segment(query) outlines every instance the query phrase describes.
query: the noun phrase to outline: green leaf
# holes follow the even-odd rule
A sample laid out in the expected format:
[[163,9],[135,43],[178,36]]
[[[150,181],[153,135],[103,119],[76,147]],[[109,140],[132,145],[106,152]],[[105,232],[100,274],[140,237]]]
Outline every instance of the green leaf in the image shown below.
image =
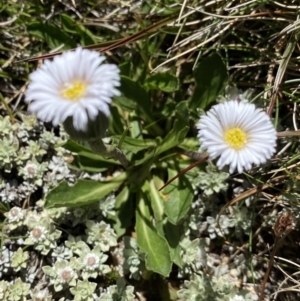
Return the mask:
[[188,102],[186,101],[181,101],[176,107],[176,116],[179,117],[180,120],[187,125],[189,124],[189,116],[190,114],[188,108]]
[[177,77],[168,73],[158,73],[150,76],[146,79],[144,83],[144,87],[147,89],[154,89],[163,91],[169,93],[177,91],[179,88],[179,81]]
[[67,142],[62,145],[64,148],[74,153],[84,152],[88,152],[92,153],[92,150],[73,140],[69,139]]
[[148,158],[145,163],[138,167],[131,170],[133,171],[128,178],[128,183],[130,183],[130,189],[131,191],[135,191],[140,190],[141,186],[141,185],[149,175],[155,158],[153,156],[152,158]]
[[80,170],[88,172],[102,172],[108,168],[112,165],[120,165],[120,162],[110,159],[104,158],[103,156],[94,153],[89,149],[78,143],[73,140],[69,140],[63,145],[65,149],[77,154],[77,156],[74,156],[74,159],[70,165],[72,169]]
[[187,137],[189,138],[185,138],[183,142],[181,143],[180,147],[186,150],[195,151],[196,153],[199,149],[200,143],[199,144],[199,139],[196,137]]
[[[186,215],[190,208],[194,197],[193,190],[191,185],[187,178],[183,175],[182,175],[170,184],[163,190],[164,197],[165,203],[164,201],[165,212],[169,220],[172,224],[177,225],[180,221]],[[171,178],[179,172],[177,170],[169,169],[168,168],[169,178]]]
[[181,238],[180,231],[179,232],[180,227],[174,225],[169,222],[167,222],[164,226],[164,230],[165,236],[168,242],[169,246],[171,259],[174,263],[180,267],[184,266],[183,265],[183,262],[180,254],[181,248],[179,243]]
[[158,127],[156,119],[152,116],[151,109],[151,102],[150,97],[147,91],[138,83],[125,76],[121,76],[121,85],[120,90],[122,93],[122,95],[114,98],[116,103],[121,107],[129,111],[134,111],[142,119],[148,123],[146,126],[150,129],[155,132],[156,135],[161,135],[163,131]]
[[151,149],[150,149],[145,152],[143,152],[143,156],[142,158],[135,161],[134,162],[134,166],[138,166],[145,163],[146,162],[152,160],[152,162],[155,155],[156,155],[155,150],[155,148]]
[[214,53],[202,61],[195,70],[194,75],[196,83],[196,87],[191,99],[190,100],[190,109],[194,110],[197,108],[204,109],[210,104],[215,101],[217,97],[223,90],[226,84],[228,79],[227,70],[221,58],[218,54]]
[[150,112],[150,98],[147,92],[141,85],[127,77],[123,76],[121,76],[121,84],[120,91],[122,92],[122,96],[116,97],[115,98],[116,101],[123,107],[128,110],[142,111],[142,112],[146,111]]
[[127,186],[124,186],[124,187],[121,192],[117,195],[115,205],[116,216],[111,216],[110,218],[113,222],[113,227],[116,232],[118,237],[119,237],[125,234],[126,230],[130,225],[134,214],[132,198],[129,198],[129,190]]
[[61,22],[63,30],[70,33],[76,33],[76,30],[77,24],[75,20],[69,16],[65,14],[61,14],[60,17]]
[[109,118],[109,133],[113,134],[122,134],[124,131],[124,124],[122,123],[122,119],[123,119],[120,113],[116,104],[117,103],[113,103],[110,107],[110,111],[111,115]]
[[140,196],[138,202],[138,207],[136,213],[136,226],[137,242],[142,252],[146,254],[145,260],[147,269],[167,277],[171,270],[172,264],[169,252],[168,242],[163,237],[159,235],[152,223],[149,206],[146,202],[146,195],[140,191]]
[[52,25],[46,23],[40,22],[33,22],[27,26],[28,33],[38,38],[47,43],[50,49],[53,49],[62,45],[65,45],[62,49],[76,48],[76,44],[65,32],[58,28]]
[[88,152],[79,152],[77,156],[74,156],[74,160],[70,163],[70,167],[73,169],[87,172],[96,173],[102,172],[106,170],[113,165],[121,165],[120,162],[106,159],[105,160],[102,156]]
[[81,39],[80,40],[80,45],[84,46],[86,45],[90,45],[96,43],[96,40],[91,32],[84,26],[79,23],[69,16],[65,14],[61,14],[60,17],[62,26],[65,31],[68,32],[78,35]]
[[67,182],[63,181],[56,187],[48,193],[46,197],[45,208],[50,208],[67,207],[74,208],[83,206],[94,203],[98,201],[119,187],[126,178],[126,173],[122,173],[117,177],[109,181],[99,183],[99,182],[88,180],[78,180],[74,186],[69,186]]
[[155,184],[154,179],[152,179],[148,182],[147,180],[144,186],[147,193],[148,193],[148,197],[151,203],[151,207],[153,211],[156,223],[157,222],[162,221],[164,213],[164,201],[158,190],[158,189]]
[[163,140],[156,150],[156,155],[158,155],[174,147],[179,145],[184,139],[189,129],[189,127],[185,125],[182,121],[178,120],[177,119],[174,123],[174,127],[173,128],[167,135]]
[[[124,150],[131,151],[129,152],[135,153],[139,152],[141,150],[155,147],[156,146],[156,142],[155,140],[147,139],[137,139],[126,136],[122,144],[121,149]],[[120,135],[116,136],[113,136],[111,137],[116,145],[118,145],[119,141],[120,141],[121,137]]]

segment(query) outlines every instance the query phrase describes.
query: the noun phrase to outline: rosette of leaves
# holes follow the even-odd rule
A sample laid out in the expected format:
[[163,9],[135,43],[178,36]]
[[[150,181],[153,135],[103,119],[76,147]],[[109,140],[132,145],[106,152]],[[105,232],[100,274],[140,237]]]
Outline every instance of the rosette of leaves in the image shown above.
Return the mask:
[[27,261],[29,257],[29,255],[27,251],[24,252],[22,248],[17,248],[19,249],[15,252],[14,253],[11,258],[11,266],[14,270],[16,272],[20,271],[23,267],[23,269],[26,268],[27,264]]
[[51,249],[52,249],[56,248],[58,239],[61,235],[61,231],[57,230],[55,226],[46,218],[45,218],[38,221],[31,221],[28,236],[24,242],[25,245],[33,245],[36,250],[41,252],[42,255],[47,255]]
[[13,283],[8,286],[8,298],[3,300],[12,301],[21,301],[26,300],[27,295],[29,295],[29,292],[30,284],[25,283],[24,284],[20,278],[17,278]]
[[198,238],[192,241],[191,242],[188,238],[184,238],[180,243],[181,248],[181,252],[180,254],[183,263],[179,273],[180,276],[187,275],[192,275],[194,272],[206,267],[207,265],[207,254],[206,249],[208,246],[210,241],[208,238],[198,239]]
[[64,260],[60,260],[55,262],[54,266],[43,266],[42,269],[45,274],[50,277],[50,284],[54,285],[54,289],[56,292],[61,291],[65,288],[71,287],[76,285],[78,276],[75,268],[76,264],[76,259],[72,257],[70,261]]
[[224,172],[217,171],[213,171],[211,167],[207,166],[205,173],[204,171],[199,171],[198,175],[194,178],[192,182],[196,188],[199,188],[203,191],[206,196],[210,196],[214,193],[218,193],[223,190],[226,190],[227,186],[226,179],[228,178],[229,174]]
[[85,232],[87,236],[87,243],[94,245],[99,245],[101,250],[101,251],[105,252],[109,251],[110,248],[113,247],[117,246],[117,236],[115,232],[111,227],[111,226],[103,221],[99,223],[92,221],[94,220],[89,220],[85,223],[87,228],[86,228]]
[[123,258],[124,256],[123,269],[125,274],[130,273],[129,277],[132,278],[137,279],[137,280],[141,278],[142,274],[145,269],[145,258],[144,254],[140,251],[138,246],[136,240],[130,237],[126,236],[124,238],[123,236],[124,246],[124,247],[122,251]]
[[110,267],[106,264],[103,264],[108,260],[108,255],[104,254],[99,244],[94,249],[90,250],[90,248],[84,242],[80,242],[80,249],[76,253],[80,256],[76,260],[76,266],[75,264],[76,269],[81,271],[81,277],[84,279],[95,278],[99,275],[105,275],[111,271]]
[[236,207],[233,207],[233,213],[232,218],[234,223],[235,229],[235,233],[237,237],[241,237],[244,233],[248,235],[249,235],[253,222],[254,216],[252,215],[251,217],[251,212],[249,212],[248,208],[244,206],[245,207],[239,208],[238,206],[234,206]]
[[107,287],[104,292],[102,292],[98,301],[126,301],[133,301],[138,300],[135,298],[134,291],[134,287],[132,286],[126,286],[126,283],[123,278],[119,278],[116,285],[112,285]]
[[187,280],[184,281],[184,288],[180,289],[177,293],[178,297],[179,298],[184,301],[197,301],[216,300],[216,294],[213,289],[212,282],[202,273],[198,274],[194,274],[189,281]]
[[11,231],[17,228],[22,226],[23,224],[24,219],[25,215],[25,210],[21,209],[23,208],[15,207],[13,207],[7,212],[3,214],[7,217],[7,228]]
[[95,300],[95,296],[94,292],[96,288],[97,284],[98,283],[93,283],[88,281],[88,280],[81,281],[79,280],[76,286],[72,288],[70,288],[70,292],[74,295],[74,301],[93,301]]
[[[14,161],[18,161],[18,156],[19,156],[18,152],[19,148],[19,143],[16,137],[14,137],[13,133],[11,133],[0,139],[0,168],[3,168],[5,172],[9,173],[14,165]],[[23,158],[25,159],[29,158],[27,157],[28,158]]]
[[[170,72],[163,72],[149,75],[147,63],[140,62],[139,69],[130,64],[121,68],[121,96],[115,97],[111,109],[111,118],[105,143],[107,148],[120,149],[130,163],[126,171],[117,160],[95,153],[88,147],[71,139],[63,146],[74,154],[74,159],[71,165],[74,169],[112,175],[101,181],[79,179],[71,188],[65,180],[47,194],[45,208],[63,207],[77,208],[96,203],[110,195],[115,193],[115,215],[107,215],[116,234],[115,239],[125,234],[128,229],[135,229],[136,241],[140,251],[144,254],[145,266],[147,270],[168,277],[173,263],[182,267],[180,239],[182,231],[182,223],[189,211],[194,198],[194,190],[190,181],[198,173],[192,170],[178,178],[160,192],[159,190],[168,178],[170,179],[195,161],[181,154],[186,153],[197,152],[199,144],[193,129],[199,117],[196,109],[205,109],[222,93],[227,79],[226,67],[218,55],[212,55],[201,62],[197,67],[193,76],[196,88],[190,98],[185,101],[180,88],[180,79]],[[105,236],[101,237],[92,229],[100,227],[93,222],[87,223],[89,244],[100,244],[104,253],[112,246]],[[144,53],[144,60],[153,55]],[[141,72],[141,66],[146,69]]]
[[7,281],[2,280],[1,282],[0,280],[0,300],[8,300],[8,287],[9,285]]

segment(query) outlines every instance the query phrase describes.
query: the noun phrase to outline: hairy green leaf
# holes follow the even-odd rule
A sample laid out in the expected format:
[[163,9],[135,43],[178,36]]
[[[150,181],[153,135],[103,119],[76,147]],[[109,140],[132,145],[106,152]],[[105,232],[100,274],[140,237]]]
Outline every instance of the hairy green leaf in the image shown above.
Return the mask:
[[177,77],[168,73],[157,73],[155,74],[150,76],[146,79],[144,83],[144,87],[147,89],[153,89],[160,90],[165,92],[169,92],[169,93],[177,91],[179,88],[179,81]]
[[128,110],[143,111],[150,111],[150,98],[146,90],[138,83],[125,76],[121,76],[121,85],[120,89],[122,93],[122,96],[116,97],[115,98],[117,102],[118,103],[123,107]]
[[97,42],[92,33],[84,26],[76,21],[71,17],[65,14],[61,14],[60,17],[63,28],[66,32],[69,32],[77,35],[80,36],[80,45],[85,46],[93,44]]
[[[165,202],[164,201],[165,212],[169,220],[172,224],[177,225],[182,218],[186,215],[190,208],[194,196],[192,187],[190,183],[187,178],[183,175],[175,180],[170,184],[163,190]],[[179,172],[176,170],[168,169],[170,179]]]
[[150,214],[150,210],[148,202],[146,204],[146,195],[141,192],[138,202],[138,207],[136,213],[136,226],[137,242],[142,252],[146,253],[146,267],[147,269],[167,277],[171,270],[172,264],[170,256],[168,244],[165,238],[159,235],[152,223]]
[[155,185],[154,179],[152,179],[149,181],[150,182],[146,181],[145,186],[145,188],[151,203],[151,207],[154,213],[154,216],[157,223],[163,219],[164,211],[164,201],[158,189]]
[[[147,139],[137,139],[126,136],[123,141],[122,144],[121,149],[124,150],[131,151],[129,152],[135,153],[139,152],[141,150],[155,147],[156,146],[156,142],[155,140]],[[121,138],[121,136],[117,135],[119,136],[113,136],[111,137],[117,146]]]
[[116,216],[111,216],[110,218],[113,222],[113,227],[116,232],[118,237],[119,237],[125,234],[126,230],[130,225],[134,214],[132,198],[129,198],[129,190],[127,186],[124,186],[124,187],[118,195],[117,194],[115,205]]
[[166,151],[174,147],[179,145],[184,139],[189,129],[189,127],[184,125],[182,121],[178,120],[176,120],[173,128],[167,135],[163,140],[156,150],[156,155],[157,155]]
[[120,162],[115,160],[106,158],[98,154],[93,153],[91,150],[78,143],[73,140],[69,140],[64,144],[64,148],[73,152],[73,153],[77,153],[70,165],[73,169],[80,170],[88,172],[102,172],[108,168],[112,165],[120,165]]
[[48,193],[46,197],[45,208],[70,207],[75,208],[94,203],[98,201],[119,187],[126,178],[126,173],[122,173],[122,174],[115,178],[109,181],[103,182],[99,182],[88,180],[78,180],[74,186],[69,186],[67,182],[63,181],[56,187]]
[[168,242],[170,251],[171,259],[174,263],[180,267],[182,267],[183,263],[182,259],[180,255],[181,248],[179,243],[181,235],[180,236],[179,226],[171,224],[172,223],[168,222],[164,225],[164,230],[165,236]]
[[40,22],[33,22],[27,26],[28,33],[38,38],[47,43],[50,49],[53,49],[58,47],[62,45],[66,45],[62,48],[65,49],[74,48],[76,47],[76,43],[63,31],[57,27],[54,26],[46,23]]

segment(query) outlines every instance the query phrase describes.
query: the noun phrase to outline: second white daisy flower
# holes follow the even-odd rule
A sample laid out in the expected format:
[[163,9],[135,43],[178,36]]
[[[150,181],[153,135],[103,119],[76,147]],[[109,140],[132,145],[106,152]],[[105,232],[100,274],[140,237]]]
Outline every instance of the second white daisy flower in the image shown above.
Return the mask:
[[76,130],[83,131],[87,131],[87,125],[89,120],[95,120],[98,115],[99,111],[108,117],[110,114],[109,105],[112,101],[112,97],[120,95],[120,92],[116,89],[120,84],[119,68],[113,64],[102,64],[105,59],[99,52],[85,49],[79,47],[74,51],[67,51],[59,56],[55,56],[52,61],[46,60],[41,67],[30,75],[30,83],[27,90],[25,99],[26,103],[32,101],[27,109],[38,116],[37,117],[46,122],[52,122],[54,126],[64,121],[69,117],[73,117],[73,125]]
[[215,159],[219,157],[217,164],[218,168],[222,169],[225,165],[229,165],[229,172],[232,173],[237,169],[240,174],[245,170],[250,170],[253,164],[258,165],[264,163],[275,153],[276,141],[277,138],[275,130],[268,115],[264,112],[256,108],[254,104],[240,102],[232,100],[213,106],[201,119],[197,127],[199,131],[198,136],[201,144],[200,151],[207,150],[210,159]]

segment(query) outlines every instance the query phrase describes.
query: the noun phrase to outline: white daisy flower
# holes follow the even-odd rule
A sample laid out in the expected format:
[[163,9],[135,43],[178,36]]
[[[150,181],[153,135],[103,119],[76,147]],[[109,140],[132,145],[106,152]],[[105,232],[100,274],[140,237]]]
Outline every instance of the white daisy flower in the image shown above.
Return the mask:
[[232,100],[213,106],[207,113],[207,115],[202,116],[197,126],[199,139],[201,144],[200,151],[207,150],[210,159],[214,159],[220,156],[217,162],[218,169],[222,169],[226,165],[230,165],[229,172],[232,173],[237,169],[239,173],[251,169],[252,164],[258,165],[264,163],[274,154],[276,145],[276,132],[268,115],[264,112],[256,108],[254,104],[240,102]]
[[100,110],[106,117],[110,115],[109,105],[113,96],[121,95],[116,88],[120,83],[119,68],[113,64],[101,64],[106,58],[98,53],[100,52],[84,49],[79,47],[74,51],[67,51],[59,56],[55,56],[52,61],[46,60],[41,67],[30,75],[30,83],[27,90],[25,99],[26,103],[32,101],[27,109],[45,122],[52,122],[54,126],[64,121],[69,117],[73,117],[73,125],[76,130],[87,131],[88,120],[95,120]]

